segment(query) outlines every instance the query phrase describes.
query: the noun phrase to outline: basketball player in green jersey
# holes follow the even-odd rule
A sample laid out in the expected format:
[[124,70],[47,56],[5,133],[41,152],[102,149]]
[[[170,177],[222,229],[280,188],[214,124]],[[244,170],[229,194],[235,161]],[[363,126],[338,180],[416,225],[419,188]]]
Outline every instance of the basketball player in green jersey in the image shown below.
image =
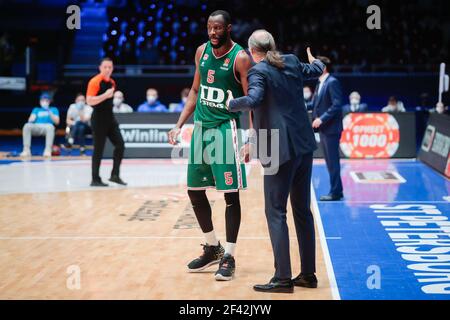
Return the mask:
[[[202,255],[188,264],[188,272],[199,272],[212,265],[219,264],[219,268],[215,274],[215,280],[230,280],[234,277],[235,267],[234,253],[241,219],[241,210],[238,190],[246,188],[245,164],[241,162],[239,154],[242,143],[237,131],[240,127],[239,116],[229,112],[226,106],[227,90],[231,91],[234,97],[243,95],[247,93],[247,73],[251,66],[251,59],[243,49],[231,39],[231,22],[230,15],[225,11],[219,10],[212,13],[209,17],[207,26],[209,41],[197,48],[195,57],[196,69],[192,86],[185,106],[175,127],[168,133],[169,143],[176,144],[181,128],[193,113],[195,125],[191,143],[187,177],[188,193],[195,214],[206,240]],[[224,193],[226,204],[225,220],[226,224],[226,243],[224,249],[217,239],[213,228],[211,207],[205,192],[207,188],[213,188]],[[215,156],[205,155],[212,146],[215,151]]]

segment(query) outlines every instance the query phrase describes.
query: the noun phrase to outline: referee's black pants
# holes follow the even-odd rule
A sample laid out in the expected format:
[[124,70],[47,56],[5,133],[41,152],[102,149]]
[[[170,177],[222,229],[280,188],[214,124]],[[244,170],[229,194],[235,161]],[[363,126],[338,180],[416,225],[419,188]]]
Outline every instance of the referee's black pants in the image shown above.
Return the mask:
[[94,149],[92,159],[92,181],[98,181],[101,179],[99,173],[101,161],[103,154],[106,141],[107,137],[114,146],[113,159],[113,168],[110,176],[119,176],[120,170],[120,166],[123,156],[125,148],[123,139],[117,122],[114,117],[101,117],[93,115],[91,122],[92,124],[93,139]]

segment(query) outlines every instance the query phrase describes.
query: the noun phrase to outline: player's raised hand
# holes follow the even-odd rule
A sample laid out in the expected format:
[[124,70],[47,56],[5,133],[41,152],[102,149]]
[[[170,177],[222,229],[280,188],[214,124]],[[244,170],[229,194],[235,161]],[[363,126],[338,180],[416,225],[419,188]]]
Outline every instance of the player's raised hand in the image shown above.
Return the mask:
[[310,47],[307,47],[307,50],[308,60],[310,64],[315,60],[317,59],[311,54],[311,52]]
[[172,129],[168,132],[168,139],[170,144],[172,145],[176,145],[178,142],[177,143],[177,138],[181,131],[181,129],[177,127],[176,127]]

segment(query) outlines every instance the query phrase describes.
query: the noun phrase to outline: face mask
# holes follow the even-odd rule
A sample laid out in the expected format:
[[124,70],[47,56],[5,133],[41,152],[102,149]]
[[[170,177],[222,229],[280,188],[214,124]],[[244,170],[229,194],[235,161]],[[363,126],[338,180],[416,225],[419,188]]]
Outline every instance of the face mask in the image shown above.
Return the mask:
[[351,98],[350,100],[350,104],[354,105],[358,105],[360,103],[360,99],[356,98]]
[[181,100],[184,105],[187,101],[187,97],[183,97]]
[[310,91],[304,91],[304,99],[306,99],[306,100],[310,99],[312,94],[311,93]]
[[44,101],[46,100],[42,101],[41,100],[40,105],[41,107],[47,109],[49,106],[49,101]]
[[119,98],[114,98],[113,101],[113,105],[115,106],[119,106],[123,101],[123,99]]
[[82,109],[84,106],[84,102],[78,102],[77,101],[76,106],[78,109]]
[[156,100],[156,97],[154,96],[147,96],[147,101],[149,104],[153,104]]

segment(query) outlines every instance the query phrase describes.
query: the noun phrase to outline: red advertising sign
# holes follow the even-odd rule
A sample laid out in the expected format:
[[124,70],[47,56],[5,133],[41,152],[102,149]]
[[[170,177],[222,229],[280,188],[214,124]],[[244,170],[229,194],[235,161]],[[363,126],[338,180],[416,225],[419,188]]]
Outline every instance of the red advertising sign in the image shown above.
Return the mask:
[[344,131],[342,132],[340,144],[341,149],[345,156],[351,158],[389,158],[393,156],[398,149],[400,140],[399,124],[391,114],[385,113],[349,113],[343,120]]

